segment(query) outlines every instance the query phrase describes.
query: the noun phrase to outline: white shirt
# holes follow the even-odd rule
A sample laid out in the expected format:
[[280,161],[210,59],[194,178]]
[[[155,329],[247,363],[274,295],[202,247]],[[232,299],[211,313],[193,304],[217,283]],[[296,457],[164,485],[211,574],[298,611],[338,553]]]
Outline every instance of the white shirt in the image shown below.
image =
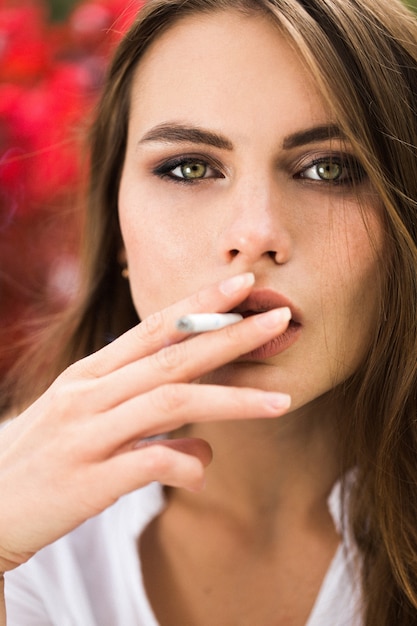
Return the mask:
[[[144,589],[138,550],[138,537],[151,520],[162,511],[165,502],[161,485],[154,483],[120,499],[116,504],[41,551],[25,564],[5,575],[7,618],[7,626],[159,626]],[[343,537],[327,573],[306,626],[361,626],[359,579],[354,567],[355,551],[349,537]],[[337,530],[341,533],[340,514],[340,489],[337,484],[329,497],[329,507]]]

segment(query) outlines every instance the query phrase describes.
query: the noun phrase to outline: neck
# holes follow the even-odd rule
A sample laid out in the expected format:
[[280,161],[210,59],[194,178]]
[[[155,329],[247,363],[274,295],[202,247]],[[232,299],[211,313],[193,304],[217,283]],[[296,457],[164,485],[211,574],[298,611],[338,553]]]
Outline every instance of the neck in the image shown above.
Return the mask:
[[[200,424],[188,426],[181,436],[201,437],[207,440],[213,448],[214,456],[211,466],[207,469],[207,486],[204,492],[197,497],[200,505],[219,508],[248,523],[259,524],[260,520],[274,519],[274,524],[279,517],[285,524],[295,520],[313,520],[327,513],[327,498],[333,485],[340,475],[336,420],[340,418],[331,402],[323,398],[313,405],[275,420],[257,420]],[[183,494],[179,498],[189,498]]]

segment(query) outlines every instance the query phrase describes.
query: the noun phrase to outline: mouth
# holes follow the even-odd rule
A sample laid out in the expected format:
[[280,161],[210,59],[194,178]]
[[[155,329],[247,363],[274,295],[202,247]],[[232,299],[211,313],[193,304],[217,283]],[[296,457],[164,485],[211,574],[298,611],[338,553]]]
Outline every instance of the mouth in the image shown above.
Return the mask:
[[232,311],[240,314],[245,318],[265,312],[276,308],[285,307],[289,307],[292,313],[291,319],[285,332],[247,354],[241,356],[238,360],[252,361],[270,358],[279,354],[287,349],[298,339],[302,327],[301,314],[291,301],[283,295],[268,289],[255,291],[244,301]]
[[289,299],[283,295],[269,289],[253,291],[249,297],[233,310],[232,312],[241,314],[244,318],[266,312],[273,309],[284,307],[290,308],[292,315],[289,325],[296,326],[301,326],[301,314]]

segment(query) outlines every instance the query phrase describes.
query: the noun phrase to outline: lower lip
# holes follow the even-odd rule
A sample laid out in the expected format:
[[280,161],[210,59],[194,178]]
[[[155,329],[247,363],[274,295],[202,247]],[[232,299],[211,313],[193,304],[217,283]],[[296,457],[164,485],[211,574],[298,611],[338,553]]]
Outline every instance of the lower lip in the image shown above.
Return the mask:
[[278,355],[285,351],[297,341],[301,331],[301,324],[296,323],[291,321],[286,331],[282,334],[256,349],[239,357],[238,361],[247,360],[253,361],[267,359]]

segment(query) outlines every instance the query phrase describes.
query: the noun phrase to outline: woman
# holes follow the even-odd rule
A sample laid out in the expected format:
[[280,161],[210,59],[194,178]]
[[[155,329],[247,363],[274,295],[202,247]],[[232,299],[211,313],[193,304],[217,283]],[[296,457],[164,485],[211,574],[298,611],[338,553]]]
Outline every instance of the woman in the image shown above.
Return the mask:
[[[3,432],[0,482],[4,509],[0,522],[0,564],[6,573],[8,624],[152,625],[205,624],[407,625],[417,622],[416,374],[417,244],[416,220],[417,178],[416,144],[417,26],[413,16],[395,0],[150,0],[121,44],[112,65],[92,135],[92,170],[83,295],[33,361],[19,398],[35,400]],[[233,311],[245,319],[212,333],[183,333],[175,323],[186,314]],[[65,346],[59,359],[49,357],[56,344]]]

